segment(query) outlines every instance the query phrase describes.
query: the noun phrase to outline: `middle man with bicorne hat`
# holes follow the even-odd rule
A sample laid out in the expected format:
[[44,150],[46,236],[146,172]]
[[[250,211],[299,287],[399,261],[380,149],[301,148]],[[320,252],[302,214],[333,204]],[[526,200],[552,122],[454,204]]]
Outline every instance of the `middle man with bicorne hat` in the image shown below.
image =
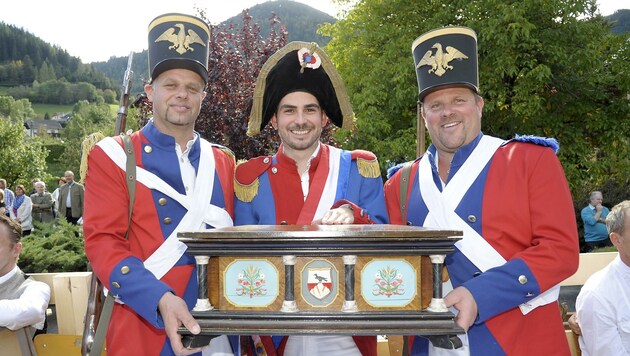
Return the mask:
[[[235,225],[367,224],[388,222],[383,193],[383,184],[377,159],[373,153],[361,150],[347,151],[322,143],[320,139],[323,128],[329,119],[338,127],[352,128],[354,116],[345,88],[337,71],[324,51],[314,43],[291,42],[270,57],[261,70],[257,80],[247,135],[256,135],[270,122],[279,135],[281,144],[276,155],[253,158],[237,166],[235,184]],[[377,342],[374,336],[355,337],[330,335],[261,338],[260,342],[269,355],[272,351],[287,355],[376,355]]]

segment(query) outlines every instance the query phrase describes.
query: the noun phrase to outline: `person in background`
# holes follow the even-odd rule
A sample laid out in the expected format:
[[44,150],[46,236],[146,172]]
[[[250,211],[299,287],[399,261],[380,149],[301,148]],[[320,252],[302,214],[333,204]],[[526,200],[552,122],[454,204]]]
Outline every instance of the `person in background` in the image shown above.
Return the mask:
[[33,280],[23,273],[17,265],[18,258],[22,250],[22,245],[21,241],[22,233],[20,224],[4,215],[0,215],[0,328],[6,328],[13,330],[29,326],[40,330],[44,328],[47,308],[50,298],[50,287],[45,283]]
[[60,187],[59,196],[59,213],[66,218],[69,223],[77,225],[83,214],[84,204],[84,192],[85,190],[83,185],[74,181],[74,173],[71,171],[67,171],[63,174],[67,183]]
[[[125,171],[118,167],[125,167],[126,157],[121,136],[104,138],[89,153],[87,166],[84,225],[85,247],[87,257],[98,277],[120,303],[115,303],[106,338],[107,355],[179,355],[199,353],[201,348],[186,349],[177,330],[180,326],[197,335],[201,328],[189,312],[197,302],[198,285],[195,270],[195,258],[186,252],[186,246],[176,238],[179,231],[196,231],[233,225],[233,182],[235,161],[232,153],[227,148],[209,143],[193,130],[204,99],[206,95],[209,27],[202,19],[184,14],[169,13],[155,18],[149,25],[148,43],[150,81],[144,87],[152,106],[153,117],[141,130],[131,134],[137,168],[133,210],[129,226],[128,219],[130,201]],[[209,350],[216,355],[233,354],[226,336],[212,339]],[[191,40],[185,44],[168,33],[179,32]]]
[[612,244],[618,249],[618,255],[606,267],[590,276],[581,289],[576,300],[576,312],[569,320],[569,324],[574,332],[580,335],[579,340],[580,348],[584,356],[609,355],[630,355],[630,308],[628,308],[630,299],[630,245],[630,200],[626,200],[613,207],[606,219],[606,224]]
[[25,188],[22,184],[17,184],[15,190],[15,197],[12,208],[10,210],[11,218],[19,222],[21,226],[22,234],[24,236],[30,235],[31,231],[33,227],[32,218],[32,203],[30,197],[26,196],[25,192]]
[[27,196],[29,196],[29,197],[34,194],[37,193],[36,184],[36,183],[41,181],[41,179],[39,178],[35,178],[31,180],[32,188],[30,192],[28,192]]
[[0,179],[0,190],[3,190],[5,199],[6,216],[10,216],[10,210],[12,207],[13,201],[15,197],[13,192],[9,189],[8,190],[7,184],[5,179]]
[[44,182],[39,181],[35,183],[35,188],[37,193],[33,194],[30,196],[32,203],[32,213],[33,219],[37,221],[46,223],[51,222],[54,220],[53,208],[54,202],[52,194],[46,191],[46,186]]
[[609,209],[602,205],[603,199],[603,194],[599,191],[594,191],[590,193],[589,203],[581,212],[581,216],[584,226],[584,237],[587,248],[587,252],[597,248],[612,246],[606,226],[606,218],[609,213]]
[[[377,159],[373,153],[361,150],[349,151],[339,149],[321,142],[321,132],[329,119],[337,126],[346,128],[351,125],[354,116],[345,89],[338,73],[325,52],[314,43],[291,42],[270,57],[261,69],[254,94],[253,108],[250,117],[248,135],[255,135],[270,122],[280,137],[281,144],[276,155],[257,157],[238,165],[236,172],[235,195],[235,225],[360,224],[388,223],[383,194],[383,184]],[[301,355],[376,355],[376,337],[294,335],[288,337],[273,337],[273,343],[262,342],[268,354]]]
[[6,206],[4,200],[4,190],[0,190],[0,215],[6,216]]
[[65,177],[59,177],[58,183],[58,187],[53,191],[52,195],[54,202],[53,209],[53,213],[56,220],[58,217],[59,199],[59,195],[60,187],[64,185],[66,181]]
[[520,135],[508,141],[482,134],[481,123],[484,100],[479,94],[476,33],[471,28],[451,26],[428,31],[413,42],[412,48],[418,81],[422,115],[432,143],[422,157],[393,169],[385,186],[385,197],[391,223],[436,228],[463,230],[463,238],[455,244],[455,251],[446,257],[445,262],[450,279],[444,287],[444,304],[434,309],[456,313],[455,323],[468,333],[459,336],[464,346],[457,349],[438,349],[419,336],[410,341],[413,356],[429,353],[433,355],[569,355],[570,352],[558,306],[559,283],[577,271],[579,251],[576,221],[571,194],[562,166],[556,155],[558,144],[554,139]]

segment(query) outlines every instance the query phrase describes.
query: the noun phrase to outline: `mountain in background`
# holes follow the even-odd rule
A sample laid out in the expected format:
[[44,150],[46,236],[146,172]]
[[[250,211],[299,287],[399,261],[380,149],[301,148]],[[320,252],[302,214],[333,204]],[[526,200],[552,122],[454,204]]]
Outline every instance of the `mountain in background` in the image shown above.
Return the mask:
[[[317,30],[320,25],[326,23],[335,23],[336,19],[330,15],[321,11],[315,9],[305,4],[296,2],[289,0],[277,0],[258,4],[250,8],[248,12],[252,18],[252,22],[258,24],[261,28],[261,35],[265,38],[270,32],[269,20],[274,12],[282,25],[286,26],[288,33],[288,42],[294,41],[317,42],[322,48],[330,41],[330,37],[322,36],[317,34]],[[218,26],[227,26],[230,22],[238,26],[242,25],[242,13],[229,18]]]
[[612,32],[619,35],[620,34],[630,32],[630,9],[621,9],[610,15],[604,17],[608,20],[613,24],[611,31]]
[[[248,9],[248,13],[252,18],[251,22],[259,25],[262,38],[266,38],[270,31],[270,19],[274,13],[281,24],[286,27],[288,34],[288,41],[316,42],[321,46],[325,46],[331,38],[318,35],[317,28],[323,23],[333,23],[337,20],[328,14],[313,8],[307,5],[289,0],[277,0],[258,4]],[[148,67],[148,55],[146,50],[134,54],[132,68],[134,72],[134,77],[132,83],[132,92],[137,93],[143,91],[143,84],[149,78]],[[114,81],[121,82],[127,65],[127,57],[111,57],[108,61],[92,63],[95,68],[103,73]],[[212,27],[212,31],[224,31],[229,29],[231,24],[238,30],[242,25],[244,14],[240,13]]]

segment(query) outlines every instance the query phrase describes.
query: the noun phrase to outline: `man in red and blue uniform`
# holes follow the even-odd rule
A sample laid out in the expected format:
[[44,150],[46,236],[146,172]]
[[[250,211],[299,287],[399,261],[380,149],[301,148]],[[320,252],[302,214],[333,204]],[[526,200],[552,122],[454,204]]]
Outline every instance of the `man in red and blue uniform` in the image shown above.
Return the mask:
[[[558,283],[573,274],[577,268],[579,251],[576,225],[571,196],[562,167],[555,154],[558,148],[556,140],[529,136],[517,136],[512,140],[504,141],[481,133],[481,119],[483,100],[478,94],[476,35],[471,29],[460,27],[446,27],[429,32],[419,37],[413,44],[423,117],[433,143],[421,158],[390,170],[390,178],[385,185],[386,202],[391,223],[442,228],[454,228],[464,231],[463,239],[455,244],[455,252],[447,256],[445,262],[450,277],[449,286],[445,286],[444,305],[457,314],[454,322],[468,332],[461,336],[463,347],[452,350],[434,348],[423,338],[410,338],[410,352],[414,355],[570,355],[557,301]],[[434,49],[449,48],[447,53],[439,53],[452,62],[433,62]],[[406,207],[401,211],[400,194],[406,194],[403,200]]]
[[[235,225],[320,224],[357,224],[388,223],[383,195],[383,185],[377,160],[373,153],[366,151],[345,151],[320,142],[322,129],[329,119],[338,127],[346,127],[352,123],[353,115],[345,90],[334,67],[324,52],[315,44],[292,42],[270,57],[261,70],[262,75],[258,78],[249,125],[248,135],[256,135],[269,121],[278,132],[282,143],[275,155],[254,158],[237,166],[235,188]],[[357,337],[329,335],[315,336],[260,337],[267,355],[324,355],[329,356],[376,355],[376,337]]]
[[[204,88],[207,82],[208,38],[210,29],[203,20],[183,14],[166,14],[156,18],[149,26],[149,64],[152,80],[144,88],[153,105],[153,117],[143,129],[130,135],[136,162],[136,185],[131,216],[129,220],[130,198],[127,188],[126,158],[121,137],[103,139],[90,151],[86,181],[84,227],[86,254],[94,271],[116,300],[107,333],[107,355],[176,355],[199,353],[201,348],[185,349],[176,328],[183,326],[196,335],[201,329],[190,313],[196,302],[198,289],[194,258],[185,252],[185,246],[177,238],[177,232],[232,226],[234,158],[226,148],[211,144],[193,130],[205,93]],[[196,35],[186,46],[171,35],[177,29]]]

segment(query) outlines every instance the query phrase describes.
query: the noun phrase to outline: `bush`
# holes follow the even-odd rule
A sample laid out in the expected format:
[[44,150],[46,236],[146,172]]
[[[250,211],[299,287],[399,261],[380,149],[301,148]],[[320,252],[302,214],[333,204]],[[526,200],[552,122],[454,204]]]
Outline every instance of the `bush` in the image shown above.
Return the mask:
[[65,219],[61,218],[57,225],[50,223],[39,223],[35,222],[35,228],[32,234],[22,239],[23,249],[19,259],[19,266],[26,273],[63,272],[87,271],[87,260],[84,250],[84,245],[81,226],[76,226],[68,223]]

